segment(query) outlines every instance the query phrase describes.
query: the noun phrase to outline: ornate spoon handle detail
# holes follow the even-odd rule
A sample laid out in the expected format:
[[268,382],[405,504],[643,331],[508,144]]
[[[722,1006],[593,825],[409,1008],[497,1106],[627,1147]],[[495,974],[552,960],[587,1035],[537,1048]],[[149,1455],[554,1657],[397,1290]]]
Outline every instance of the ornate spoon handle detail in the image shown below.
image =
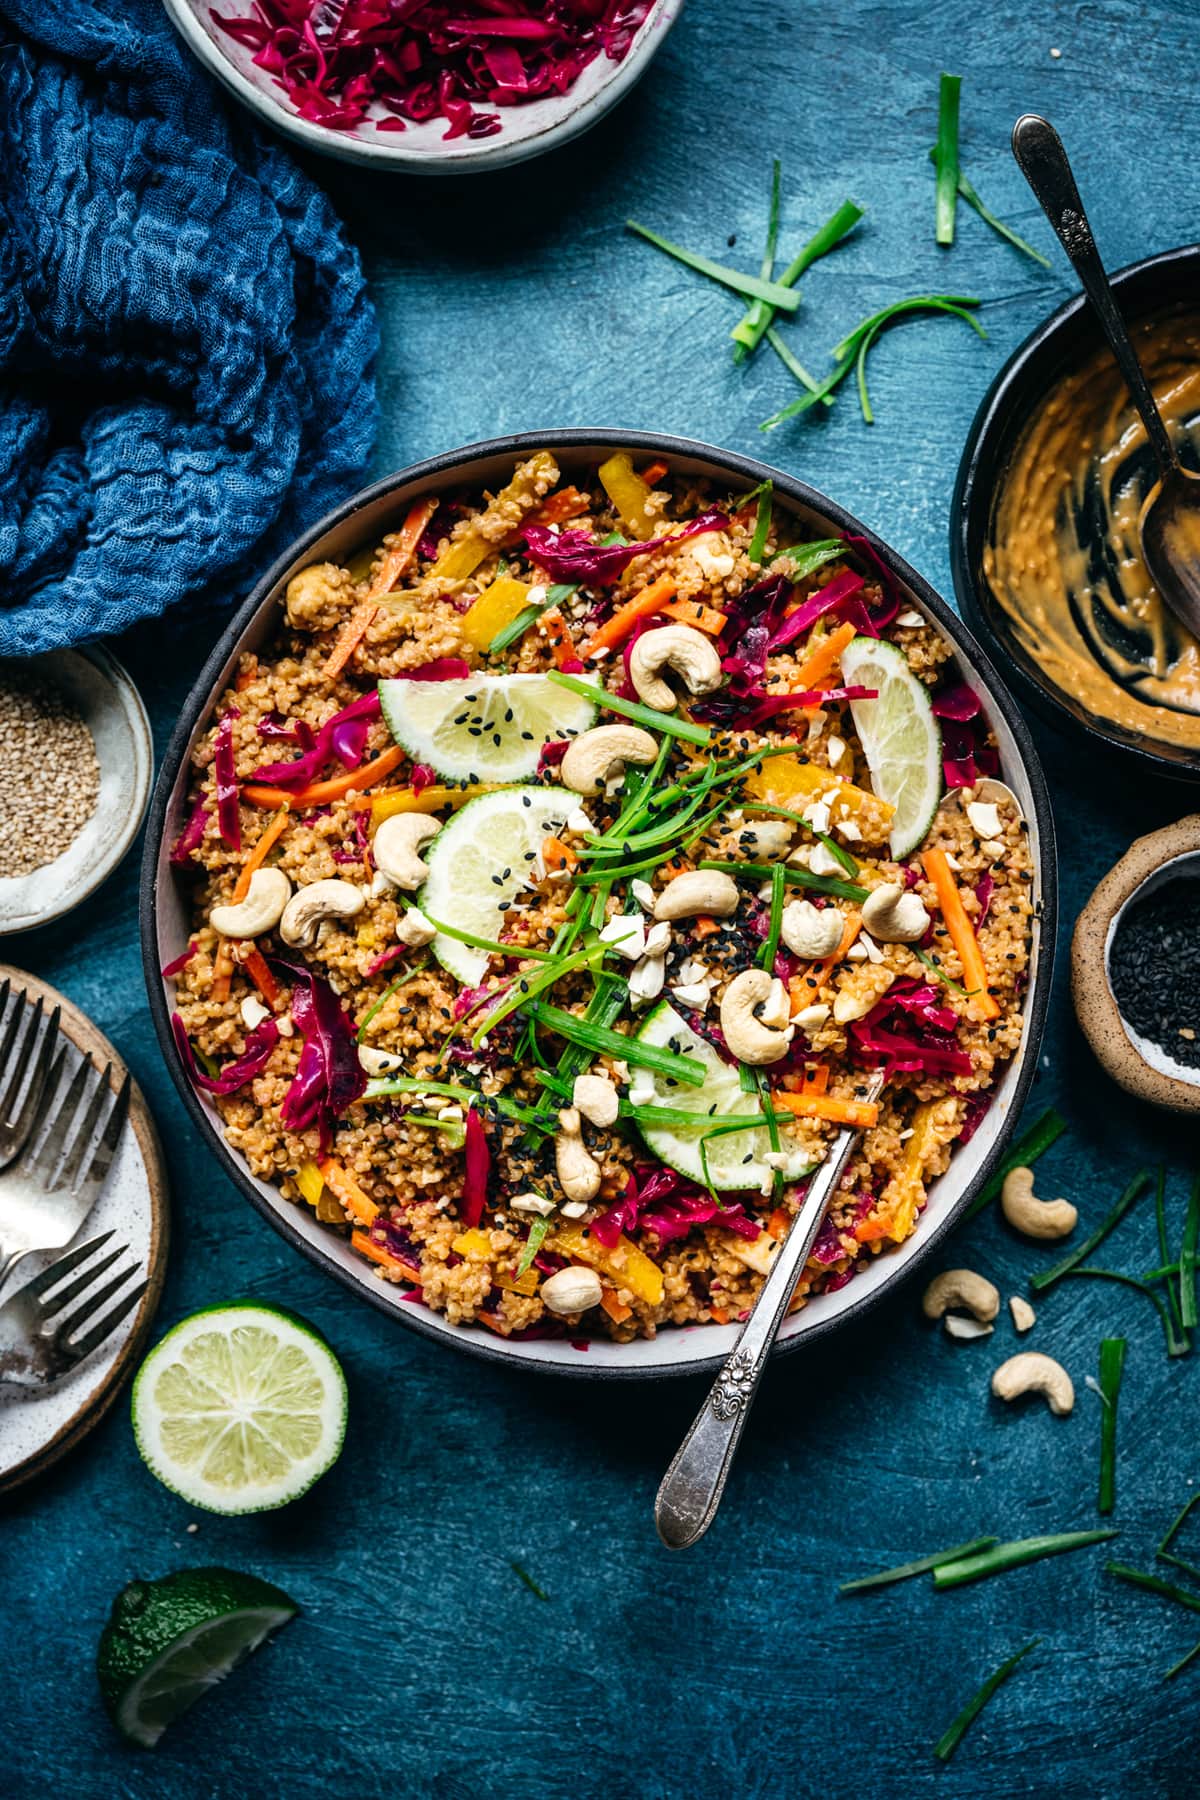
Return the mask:
[[[662,1481],[656,1498],[655,1517],[660,1538],[670,1548],[685,1548],[698,1541],[715,1517],[757,1386],[824,1215],[860,1132],[847,1126],[840,1131],[813,1182],[774,1261],[748,1320]],[[881,1074],[872,1077],[868,1096],[875,1099],[884,1084]]]

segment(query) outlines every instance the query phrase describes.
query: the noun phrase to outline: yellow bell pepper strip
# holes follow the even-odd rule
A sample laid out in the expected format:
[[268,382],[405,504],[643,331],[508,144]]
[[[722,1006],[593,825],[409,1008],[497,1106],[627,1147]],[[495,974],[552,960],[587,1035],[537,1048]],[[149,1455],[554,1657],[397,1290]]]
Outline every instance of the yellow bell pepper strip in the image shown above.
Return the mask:
[[529,587],[514,577],[502,576],[493,581],[473,603],[461,620],[461,632],[469,643],[480,652],[485,652],[495,636],[523,610],[528,601]]
[[664,616],[677,622],[687,624],[713,637],[719,636],[728,621],[726,614],[695,600],[673,599],[662,605],[659,609]]
[[954,1133],[958,1104],[954,1097],[922,1103],[914,1111],[911,1122],[912,1135],[906,1140],[901,1167],[884,1188],[877,1215],[863,1220],[855,1228],[855,1235],[860,1244],[888,1239],[899,1244],[911,1235],[919,1208],[926,1194],[922,1170],[940,1143],[947,1142]]
[[994,1019],[1002,1010],[988,991],[986,966],[980,945],[955,883],[944,850],[934,848],[924,853],[921,860],[935,893],[951,941],[959,957],[963,974],[963,985],[968,991],[968,1016],[978,1022]]
[[295,1173],[294,1179],[303,1199],[315,1209],[323,1193],[325,1184],[318,1165],[313,1161],[302,1163]]
[[341,799],[351,790],[361,793],[392,772],[405,758],[407,753],[399,746],[394,745],[369,762],[343,774],[291,792],[272,786],[249,784],[240,789],[243,801],[262,808],[275,808],[286,802],[297,808],[314,807]]
[[676,591],[676,583],[671,577],[664,575],[657,578],[617,610],[608,620],[601,624],[581,649],[580,656],[585,661],[614,649],[624,642],[639,621],[660,611],[665,603],[673,598]]
[[795,680],[795,691],[803,692],[820,687],[834,671],[840,661],[841,654],[857,633],[853,624],[843,623],[815,646],[798,670]]
[[498,784],[482,783],[453,788],[435,785],[428,786],[418,793],[410,788],[386,790],[376,795],[359,796],[353,804],[357,810],[371,809],[371,829],[376,830],[384,820],[397,814],[414,812],[431,813],[447,809],[456,809],[477,796],[494,790]]
[[558,477],[557,465],[549,452],[539,451],[517,468],[511,481],[491,502],[479,521],[461,537],[451,542],[439,557],[430,574],[441,580],[466,580],[498,547],[498,539],[483,534],[479,527],[485,522],[489,525],[498,516],[510,516],[514,507],[524,516],[536,509],[542,496]]
[[532,1268],[519,1276],[511,1271],[495,1270],[493,1277],[493,1285],[505,1291],[512,1292],[525,1297],[531,1297],[537,1293],[540,1280],[539,1272]]
[[236,905],[246,898],[253,874],[263,863],[266,857],[286,828],[289,816],[289,803],[286,797],[274,819],[270,821],[243,863],[233,892],[232,903]]
[[395,1255],[371,1237],[367,1231],[356,1229],[351,1234],[352,1247],[390,1273],[394,1274],[416,1287],[421,1285],[419,1271]]
[[317,1166],[322,1179],[341,1203],[344,1209],[360,1221],[363,1225],[370,1226],[378,1216],[379,1208],[363,1191],[353,1176],[332,1158],[327,1158]]
[[869,1129],[877,1123],[879,1109],[877,1103],[836,1097],[814,1092],[797,1092],[781,1088],[774,1090],[773,1098],[783,1107],[798,1117],[813,1118]]
[[415,502],[410,509],[395,543],[386,550],[379,569],[364,598],[366,602],[376,602],[392,592],[400,578],[412,561],[421,537],[437,510],[438,502],[437,497],[425,497]]
[[623,1234],[611,1251],[577,1227],[564,1226],[558,1228],[547,1241],[547,1248],[591,1266],[619,1287],[623,1287],[651,1306],[661,1305],[664,1292],[663,1275],[657,1265]]
[[489,1233],[477,1228],[471,1228],[461,1233],[452,1240],[452,1249],[459,1255],[471,1260],[487,1261],[491,1259],[492,1249]]
[[835,821],[842,816],[839,809],[845,804],[849,816],[858,824],[866,842],[883,842],[895,808],[874,794],[835,777],[829,770],[804,762],[789,754],[767,759],[745,777],[746,790],[753,799],[783,808],[804,811],[804,803],[834,792],[833,809]]
[[600,481],[616,510],[624,528],[631,538],[642,540],[653,535],[659,519],[651,505],[652,491],[646,481],[633,469],[631,456],[624,452],[618,452],[602,464],[598,471]]

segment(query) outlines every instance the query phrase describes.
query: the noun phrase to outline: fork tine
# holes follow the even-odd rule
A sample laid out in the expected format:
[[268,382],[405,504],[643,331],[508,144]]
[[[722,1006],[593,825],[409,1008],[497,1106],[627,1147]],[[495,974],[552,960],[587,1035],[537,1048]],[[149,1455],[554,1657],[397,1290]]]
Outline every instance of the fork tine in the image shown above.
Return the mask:
[[[14,1137],[20,1145],[24,1143],[36,1116],[53,1062],[55,1048],[58,1043],[61,1008],[56,1006],[46,1023],[34,1062],[28,1086],[19,1113],[9,1121]],[[14,1084],[11,1094],[14,1099],[17,1090]],[[0,1118],[4,1117],[4,1109],[0,1107]]]
[[20,1049],[3,1098],[0,1102],[0,1119],[6,1119],[14,1106],[21,1090],[34,1046],[37,1041],[44,1003],[40,997],[29,1011],[21,1004],[15,1011],[15,1017],[24,1016],[25,1026]]
[[108,1338],[141,1300],[147,1291],[149,1284],[148,1280],[143,1280],[123,1297],[118,1306],[94,1324],[82,1337],[67,1346],[67,1353],[77,1360],[81,1360]]
[[[37,1303],[44,1320],[62,1313],[70,1301],[90,1287],[96,1279],[125,1254],[125,1246],[120,1244],[100,1261],[83,1268],[66,1287],[60,1289],[56,1282],[47,1290],[43,1292]],[[61,1268],[56,1268],[55,1274],[61,1275]]]
[[101,1072],[78,1128],[73,1134],[69,1147],[65,1153],[58,1184],[74,1190],[106,1102],[112,1093],[109,1084],[112,1065],[108,1063]]
[[[107,1302],[120,1292],[132,1276],[139,1274],[137,1264],[129,1264],[122,1269],[102,1287],[84,1298],[69,1317],[61,1318],[54,1328],[55,1343],[60,1347],[98,1318]],[[121,1245],[117,1254],[123,1254],[127,1247]]]
[[131,1076],[127,1070],[120,1088],[113,1099],[108,1116],[89,1165],[77,1185],[77,1191],[81,1196],[89,1192],[98,1195],[112,1163],[128,1111],[131,1087]]
[[111,1229],[97,1237],[66,1252],[53,1263],[34,1277],[21,1291],[36,1297],[40,1295],[111,1240],[115,1232]]
[[63,1183],[55,1174],[75,1113],[94,1067],[86,1057],[80,1063],[62,1099],[53,1111],[41,1146],[25,1163],[26,1172],[41,1179],[48,1193],[54,1193]]
[[[0,1067],[6,1067],[13,1050],[25,1013],[25,999],[23,993],[17,993],[0,1048]],[[5,978],[0,994],[0,1017],[2,1017],[11,992],[11,978]]]

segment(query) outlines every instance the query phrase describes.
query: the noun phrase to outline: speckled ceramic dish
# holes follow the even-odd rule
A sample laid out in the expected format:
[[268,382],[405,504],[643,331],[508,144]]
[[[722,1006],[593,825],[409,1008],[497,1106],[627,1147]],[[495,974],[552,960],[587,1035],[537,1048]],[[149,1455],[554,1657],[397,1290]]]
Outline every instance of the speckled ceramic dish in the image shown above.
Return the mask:
[[99,793],[94,813],[62,855],[28,875],[0,879],[0,936],[29,930],[64,915],[90,896],[117,866],[137,836],[149,801],[153,771],[153,748],[149,722],[138,691],[122,666],[102,648],[54,651],[34,659],[23,659],[13,666],[34,675],[49,688],[58,690],[78,710],[92,735],[100,768]]
[[1200,1113],[1200,1070],[1177,1060],[1168,1049],[1138,1033],[1122,1015],[1111,984],[1110,957],[1115,935],[1126,909],[1176,878],[1200,879],[1200,814],[1192,814],[1135,842],[1094,891],[1077,922],[1072,943],[1072,987],[1077,1016],[1089,1044],[1107,1073],[1133,1096],[1178,1113]]
[[825,1294],[785,1321],[776,1349],[786,1351],[836,1329],[858,1316],[935,1253],[999,1158],[1020,1112],[1036,1067],[1049,992],[1056,913],[1054,830],[1045,782],[1026,724],[983,651],[946,604],[913,569],[850,514],[810,487],[758,462],[688,440],[648,433],[556,430],[467,447],[414,466],[367,489],[308,531],[265,576],[220,639],[186,703],[167,753],[152,804],[142,878],[142,935],[144,964],[155,1027],[184,1103],[221,1163],[258,1212],[308,1257],[329,1269],[349,1290],[431,1338],[511,1366],[595,1377],[649,1377],[716,1369],[732,1347],[737,1325],[664,1330],[654,1339],[623,1344],[597,1339],[581,1350],[560,1339],[504,1340],[478,1329],[451,1324],[376,1278],[346,1242],[270,1185],[255,1178],[222,1135],[219,1119],[188,1079],[170,1033],[170,993],[159,972],[183,950],[188,936],[188,902],[169,865],[169,851],[183,822],[190,752],[242,651],[257,651],[275,631],[287,580],[302,567],[321,558],[341,562],[397,525],[417,495],[501,485],[516,460],[548,447],[566,475],[622,449],[742,491],[770,478],[779,504],[794,511],[801,535],[862,534],[901,586],[902,603],[923,613],[952,644],[962,675],[981,697],[999,745],[1003,772],[1029,825],[1037,910],[1023,1041],[993,1091],[993,1102],[971,1141],[958,1149],[947,1173],[934,1183],[917,1233],[835,1293]]
[[587,66],[569,91],[520,105],[499,108],[504,129],[487,138],[445,140],[446,119],[408,124],[404,133],[378,132],[373,115],[351,129],[332,130],[301,119],[271,75],[254,64],[252,51],[236,42],[213,21],[214,10],[226,18],[244,18],[253,11],[248,0],[164,0],[165,9],[187,46],[209,72],[264,123],[313,151],[371,168],[409,174],[465,174],[500,168],[531,158],[575,138],[595,124],[634,87],[649,66],[682,9],[683,0],[656,0],[624,58],[617,63],[599,55]]

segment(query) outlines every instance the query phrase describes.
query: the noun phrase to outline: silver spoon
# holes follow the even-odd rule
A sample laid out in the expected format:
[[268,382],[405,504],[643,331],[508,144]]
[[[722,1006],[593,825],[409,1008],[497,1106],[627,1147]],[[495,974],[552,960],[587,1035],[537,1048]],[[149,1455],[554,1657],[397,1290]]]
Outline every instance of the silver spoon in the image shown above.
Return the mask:
[[1132,344],[1099,255],[1063,145],[1047,119],[1029,113],[1016,121],[1011,138],[1014,155],[1081,281],[1144,424],[1161,475],[1144,501],[1138,524],[1147,571],[1165,603],[1188,630],[1200,637],[1200,477],[1183,468]]
[[[751,1405],[778,1332],[832,1196],[860,1134],[857,1127],[843,1127],[836,1136],[827,1157],[812,1182],[735,1345],[661,1483],[655,1505],[656,1526],[662,1542],[671,1549],[687,1548],[702,1536],[715,1517]],[[870,1078],[865,1098],[876,1099],[885,1079],[879,1071]]]

